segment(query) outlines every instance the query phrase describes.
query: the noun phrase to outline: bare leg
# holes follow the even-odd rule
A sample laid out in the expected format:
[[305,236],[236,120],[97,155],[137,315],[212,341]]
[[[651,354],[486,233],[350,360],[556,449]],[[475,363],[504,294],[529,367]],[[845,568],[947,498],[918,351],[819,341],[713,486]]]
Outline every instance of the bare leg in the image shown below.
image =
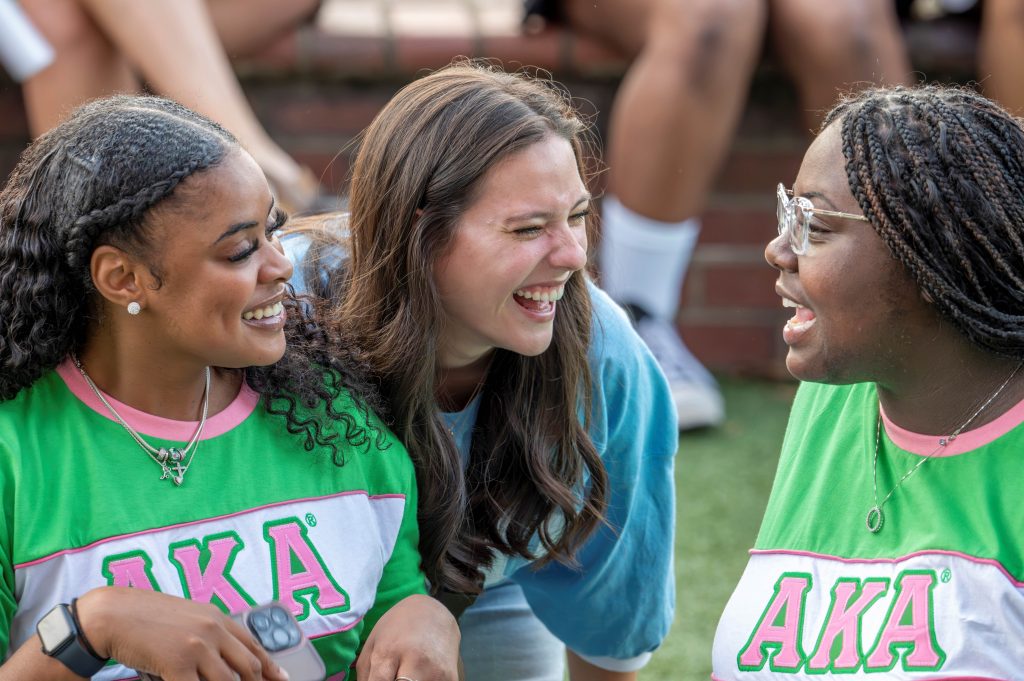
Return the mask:
[[31,135],[35,137],[55,126],[76,106],[94,97],[119,92],[136,92],[140,86],[128,63],[76,0],[22,0],[21,5],[28,16],[54,48],[56,55],[55,62],[26,82],[23,91]]
[[250,107],[228,61],[214,18],[220,23],[233,51],[251,50],[274,39],[292,22],[297,23],[315,8],[314,0],[291,3],[275,3],[265,0],[242,7],[236,0],[212,0],[217,9],[211,14],[203,0],[176,0],[172,3],[129,0],[26,0],[26,10],[58,51],[57,63],[26,84],[26,99],[33,130],[37,135],[59,121],[62,114],[89,98],[139,88],[131,70],[138,72],[156,91],[211,117],[233,132],[261,166],[284,204],[299,209],[316,198],[318,186],[315,180],[270,138]]
[[735,130],[759,52],[765,17],[763,3],[758,0],[607,0],[599,13],[586,11],[592,0],[569,2],[573,22],[589,19],[591,31],[638,55],[622,83],[613,108],[609,138],[610,189],[626,207],[649,218],[665,222],[676,222],[699,214]]
[[226,53],[232,58],[258,52],[283,35],[312,17],[320,4],[320,0],[206,0],[211,19]]
[[1020,0],[986,0],[982,8],[982,23],[979,48],[979,79],[983,84],[985,92],[1017,116],[1024,115],[1024,2]]
[[125,0],[80,0],[104,32],[155,90],[213,118],[233,132],[250,152],[275,184],[287,186],[297,182],[300,170],[295,161],[271,140],[251,109],[232,70],[203,0],[176,0],[172,3]]
[[602,284],[614,299],[632,308],[638,332],[652,350],[670,382],[681,428],[718,424],[723,416],[722,400],[710,375],[683,345],[672,322],[677,311],[681,286],[700,225],[691,219],[701,211],[734,132],[760,48],[765,22],[764,0],[603,0],[568,0],[566,10],[573,27],[604,39],[635,59],[621,85],[612,111],[608,145],[609,195],[604,203],[601,254]]
[[826,112],[833,106],[841,92],[876,85],[907,84],[911,69],[892,0],[771,0],[771,19],[774,48],[792,76],[800,94],[806,120],[810,127],[816,127]]

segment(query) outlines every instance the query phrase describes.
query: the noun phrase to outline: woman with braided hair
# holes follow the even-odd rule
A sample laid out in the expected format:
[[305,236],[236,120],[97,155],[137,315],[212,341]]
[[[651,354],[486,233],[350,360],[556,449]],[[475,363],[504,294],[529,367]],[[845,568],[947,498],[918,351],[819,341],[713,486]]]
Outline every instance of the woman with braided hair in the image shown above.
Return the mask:
[[[458,631],[449,612],[427,596],[418,550],[417,489],[413,464],[404,448],[375,416],[376,394],[343,337],[318,325],[315,303],[298,304],[286,283],[293,271],[275,235],[285,220],[257,164],[222,127],[172,102],[158,98],[116,97],[87,104],[28,148],[0,196],[0,601],[0,679],[129,679],[144,671],[170,681],[287,679],[247,630],[226,615],[273,599],[294,613],[332,675],[344,676],[363,645],[357,666],[360,680],[393,681],[399,675],[424,681],[457,678]],[[430,580],[448,583],[427,566]]]
[[783,329],[789,371],[802,382],[794,403],[770,500],[747,568],[719,623],[713,654],[715,680],[838,678],[877,679],[1024,679],[1024,516],[1019,509],[1024,488],[1024,138],[1021,122],[982,96],[961,88],[873,89],[838,105],[807,152],[791,193],[779,185],[778,198],[779,235],[766,247],[766,260],[779,271],[776,290],[794,314]]

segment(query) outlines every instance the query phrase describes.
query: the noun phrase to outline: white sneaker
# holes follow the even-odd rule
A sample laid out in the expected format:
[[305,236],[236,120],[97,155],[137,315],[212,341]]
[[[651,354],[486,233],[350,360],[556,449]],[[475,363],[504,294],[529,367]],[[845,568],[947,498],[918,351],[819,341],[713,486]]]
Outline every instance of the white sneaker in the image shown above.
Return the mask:
[[634,321],[635,328],[654,356],[668,380],[677,411],[680,431],[720,425],[725,418],[724,401],[714,378],[685,345],[678,333],[669,321],[653,317],[637,306],[628,304],[623,306]]

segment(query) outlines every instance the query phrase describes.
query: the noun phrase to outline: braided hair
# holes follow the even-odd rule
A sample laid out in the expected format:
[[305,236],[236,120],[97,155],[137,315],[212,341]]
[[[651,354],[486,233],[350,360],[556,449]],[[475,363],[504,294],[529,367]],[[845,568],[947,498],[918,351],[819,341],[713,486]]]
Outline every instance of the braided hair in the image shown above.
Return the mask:
[[[171,101],[149,96],[116,96],[87,103],[27,148],[0,196],[0,401],[12,398],[81,347],[99,319],[99,300],[90,273],[90,256],[99,245],[110,244],[153,264],[159,248],[147,224],[147,214],[189,177],[220,164],[239,144],[223,127]],[[358,449],[386,447],[386,435],[369,422],[369,409],[380,407],[373,384],[340,334],[319,326],[315,301],[297,300],[290,290],[285,299],[287,352],[272,366],[245,369],[246,380],[262,397],[267,412],[284,417],[288,431],[299,436],[305,449],[327,448],[337,466],[345,463],[341,440]],[[364,418],[360,420],[333,405],[344,392],[350,392]]]
[[1021,122],[994,103],[969,89],[926,86],[868,89],[837,105],[827,116],[823,125],[839,122],[849,188],[872,226],[938,311],[975,344],[1001,356],[1024,360],[1024,129]]

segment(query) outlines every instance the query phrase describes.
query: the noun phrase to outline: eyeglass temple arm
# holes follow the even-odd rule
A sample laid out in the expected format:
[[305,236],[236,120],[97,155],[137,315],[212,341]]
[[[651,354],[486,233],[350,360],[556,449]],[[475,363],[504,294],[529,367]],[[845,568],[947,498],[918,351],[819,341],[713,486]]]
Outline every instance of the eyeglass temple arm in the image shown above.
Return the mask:
[[815,207],[812,210],[813,214],[838,217],[868,222],[866,216],[822,209]]

